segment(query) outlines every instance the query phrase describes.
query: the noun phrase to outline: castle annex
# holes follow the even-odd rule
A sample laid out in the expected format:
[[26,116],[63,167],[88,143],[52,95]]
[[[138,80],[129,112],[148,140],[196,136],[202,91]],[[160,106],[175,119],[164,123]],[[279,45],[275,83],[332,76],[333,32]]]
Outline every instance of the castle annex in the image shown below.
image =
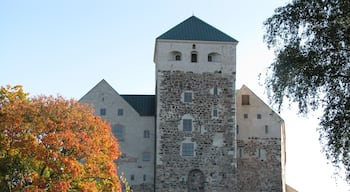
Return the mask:
[[238,41],[196,17],[192,16],[163,34],[156,38],[154,58],[156,70],[156,95],[119,95],[104,79],[79,100],[85,103],[93,104],[95,113],[111,123],[113,133],[118,139],[123,155],[117,162],[119,175],[123,172],[135,191],[178,192],[216,192],[240,191],[244,192],[267,191],[285,191],[284,169],[285,161],[285,146],[284,121],[267,105],[246,86],[236,89],[236,48]]

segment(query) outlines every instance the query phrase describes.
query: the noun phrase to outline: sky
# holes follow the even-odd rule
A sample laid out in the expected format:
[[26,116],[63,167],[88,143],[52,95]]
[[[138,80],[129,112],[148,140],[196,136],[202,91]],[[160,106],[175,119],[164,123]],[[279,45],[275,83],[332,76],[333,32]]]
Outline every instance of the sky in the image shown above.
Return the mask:
[[[25,90],[33,96],[38,95],[59,95],[69,98],[79,99],[104,78],[119,94],[154,94],[155,86],[155,66],[153,62],[155,38],[159,36],[174,26],[193,15],[203,20],[239,41],[237,49],[237,76],[236,87],[240,88],[244,83],[267,103],[269,103],[263,83],[263,79],[259,79],[259,73],[265,74],[268,66],[273,62],[274,56],[273,50],[268,50],[263,41],[263,22],[274,13],[274,9],[287,3],[287,0],[179,0],[175,1],[161,0],[136,1],[106,0],[0,0],[0,86],[9,85],[23,85]],[[287,155],[286,178],[289,185],[301,192],[317,191],[321,192],[340,191],[349,191],[349,187],[341,180],[332,178],[333,168],[327,164],[318,141],[318,135],[317,130],[319,113],[315,112],[306,117],[297,115],[296,109],[293,105],[289,108],[285,107],[280,115],[286,121]]]

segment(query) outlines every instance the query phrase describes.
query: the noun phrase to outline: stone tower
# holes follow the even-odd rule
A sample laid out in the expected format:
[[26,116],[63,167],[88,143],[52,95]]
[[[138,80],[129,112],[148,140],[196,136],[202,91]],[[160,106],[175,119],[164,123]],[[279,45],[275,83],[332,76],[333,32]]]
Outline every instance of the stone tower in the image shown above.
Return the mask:
[[154,61],[156,65],[156,101],[157,105],[156,120],[156,146],[155,179],[155,191],[159,192],[164,191],[173,192],[186,191],[205,191],[209,192],[216,191],[237,191],[236,161],[235,104],[236,52],[236,40],[196,17],[192,16],[163,34],[156,39]]

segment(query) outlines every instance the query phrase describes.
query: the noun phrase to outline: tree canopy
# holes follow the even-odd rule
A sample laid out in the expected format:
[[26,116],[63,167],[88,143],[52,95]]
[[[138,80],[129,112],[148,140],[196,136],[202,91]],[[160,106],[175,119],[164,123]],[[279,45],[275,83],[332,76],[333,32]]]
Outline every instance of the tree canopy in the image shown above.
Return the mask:
[[116,138],[112,134],[110,126],[100,118],[93,115],[93,109],[74,100],[66,100],[61,97],[41,96],[29,98],[27,93],[24,92],[21,86],[7,87],[0,88],[0,191],[120,191],[120,183],[116,171],[116,165],[114,161],[118,158],[120,154]]
[[328,160],[337,168],[344,167],[346,174],[346,180],[350,182],[350,46],[350,0],[294,0],[284,6],[277,8],[272,16],[267,19],[264,23],[266,31],[264,36],[264,40],[267,44],[269,48],[274,48],[276,56],[274,62],[270,65],[265,83],[271,102],[278,105],[280,110],[283,101],[287,100],[298,104],[300,113],[306,114],[311,110],[322,109],[323,113],[320,119],[320,125],[319,129],[320,136],[320,140],[323,145],[324,152]]

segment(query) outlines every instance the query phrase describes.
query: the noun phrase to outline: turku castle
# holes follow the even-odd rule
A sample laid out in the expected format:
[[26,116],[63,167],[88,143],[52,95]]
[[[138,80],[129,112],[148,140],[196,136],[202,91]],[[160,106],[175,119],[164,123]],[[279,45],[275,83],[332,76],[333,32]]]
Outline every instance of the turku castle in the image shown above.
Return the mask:
[[276,113],[246,86],[236,88],[236,49],[238,41],[196,17],[192,16],[156,38],[155,45],[154,59],[156,75],[155,95],[120,94],[105,80],[101,81],[81,98],[80,102],[93,104],[96,113],[110,123],[114,134],[118,139],[123,156],[117,160],[119,174],[123,173],[134,191],[161,192],[276,192],[286,191],[285,176],[285,129],[283,119]]

